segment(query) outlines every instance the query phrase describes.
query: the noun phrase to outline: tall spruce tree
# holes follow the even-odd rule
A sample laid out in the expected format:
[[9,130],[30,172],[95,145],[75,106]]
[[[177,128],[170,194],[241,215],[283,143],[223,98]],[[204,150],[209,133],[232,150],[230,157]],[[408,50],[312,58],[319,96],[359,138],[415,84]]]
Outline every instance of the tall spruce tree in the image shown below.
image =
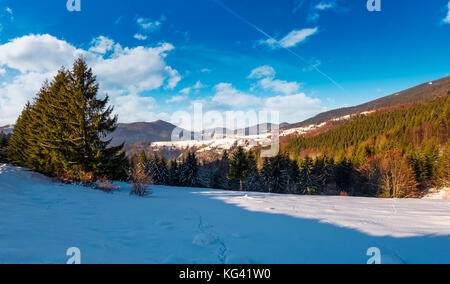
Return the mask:
[[164,156],[163,156],[159,159],[158,170],[158,178],[159,184],[164,185],[169,185],[170,176],[169,175],[169,170],[167,166],[167,163]]
[[176,160],[172,160],[170,163],[169,168],[169,185],[174,186],[180,186],[181,182],[180,181],[180,172],[178,163]]
[[91,172],[94,177],[105,177],[122,179],[126,176],[127,160],[123,151],[123,145],[113,147],[109,147],[110,141],[105,138],[117,128],[117,117],[112,117],[113,108],[107,106],[109,98],[99,99],[97,95],[99,87],[95,77],[83,58],[79,58],[75,62],[71,71],[61,69],[51,82],[45,82],[33,104],[27,104],[22,114],[17,121],[11,144],[8,148],[9,155],[14,163],[51,176],[70,173],[76,178]]
[[218,161],[215,162],[215,167],[211,180],[211,184],[209,185],[213,188],[224,189],[231,189],[230,183],[227,177],[229,171],[230,163],[228,153],[227,151],[224,151],[222,158]]
[[145,150],[142,150],[140,153],[138,158],[137,159],[137,163],[138,167],[139,167],[145,171],[149,170],[148,169],[148,161],[147,156]]
[[228,179],[239,182],[241,192],[243,189],[243,183],[246,178],[247,178],[249,170],[249,163],[247,155],[242,147],[238,147],[236,151],[232,156],[231,160],[230,161],[230,166],[228,175]]
[[272,158],[270,158],[271,170],[271,177],[272,175],[270,189],[271,187],[271,192],[278,193],[285,193],[287,189],[287,186],[289,181],[289,177],[287,167],[288,169],[285,157],[280,154]]
[[189,187],[195,187],[199,185],[199,170],[197,158],[196,159],[195,153],[188,153],[188,155],[186,159],[180,167],[181,184],[184,186]]
[[262,178],[259,172],[257,164],[255,157],[253,153],[249,153],[248,158],[248,162],[249,166],[248,175],[245,181],[245,190],[248,191],[262,191],[263,189],[263,183]]
[[13,135],[10,139],[9,144],[7,148],[7,154],[8,158],[13,165],[26,167],[31,168],[28,152],[31,144],[29,130],[30,132],[30,125],[32,121],[31,116],[32,110],[32,106],[30,102],[27,102],[21,114],[18,118],[16,122]]
[[2,132],[0,134],[0,163],[3,163],[7,161],[6,156],[6,148],[8,144],[8,138],[6,134]]
[[[72,161],[80,165],[83,172],[94,172],[94,174],[101,175],[110,171],[110,167],[115,163],[124,161],[123,146],[109,147],[111,140],[105,140],[108,134],[112,133],[117,127],[118,116],[112,117],[113,107],[107,106],[109,99],[108,95],[103,99],[99,99],[97,95],[99,87],[94,76],[91,68],[89,68],[83,58],[78,58],[75,63],[72,72],[69,73],[69,77],[67,89],[72,101],[68,106],[69,111],[66,115],[67,124],[70,130],[69,136],[66,142],[70,145],[69,150],[69,155]],[[73,115],[71,118],[67,115]]]
[[316,174],[317,164],[315,167],[313,159],[307,156],[301,163],[300,170],[299,189],[301,194],[311,195],[315,194],[319,189],[320,191],[320,184],[317,180]]

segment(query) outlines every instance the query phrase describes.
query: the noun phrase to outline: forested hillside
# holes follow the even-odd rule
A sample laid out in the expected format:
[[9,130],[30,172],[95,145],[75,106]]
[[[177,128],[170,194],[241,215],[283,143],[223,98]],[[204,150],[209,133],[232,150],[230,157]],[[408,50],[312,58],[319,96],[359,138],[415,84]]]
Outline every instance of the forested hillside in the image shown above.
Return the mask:
[[362,115],[337,128],[313,137],[298,137],[290,140],[284,151],[294,158],[302,156],[302,152],[326,152],[335,155],[342,154],[355,156],[356,153],[361,154],[362,147],[375,153],[390,149],[396,147],[404,151],[419,147],[425,142],[432,140],[438,145],[442,147],[448,142],[450,126],[449,124],[450,112],[450,96],[448,95],[443,97],[418,104],[409,107],[405,107],[391,111],[380,112],[370,115]]
[[308,156],[313,157],[326,155],[336,160],[348,160],[360,173],[369,175],[366,182],[371,184],[371,175],[377,175],[382,165],[393,167],[395,158],[400,163],[397,168],[403,167],[403,173],[410,177],[410,173],[414,173],[414,181],[422,188],[429,186],[438,186],[448,182],[449,176],[449,156],[450,144],[449,140],[450,126],[449,122],[450,116],[450,93],[445,96],[410,106],[390,111],[379,112],[368,116],[362,115],[337,128],[313,137],[299,137],[290,140],[283,150],[284,154],[295,160],[301,160]]
[[450,76],[431,82],[422,84],[417,86],[382,98],[356,106],[338,109],[325,112],[299,123],[284,126],[284,128],[290,128],[303,127],[324,122],[329,120],[354,114],[392,107],[404,104],[408,104],[415,103],[442,96],[446,94],[450,88]]

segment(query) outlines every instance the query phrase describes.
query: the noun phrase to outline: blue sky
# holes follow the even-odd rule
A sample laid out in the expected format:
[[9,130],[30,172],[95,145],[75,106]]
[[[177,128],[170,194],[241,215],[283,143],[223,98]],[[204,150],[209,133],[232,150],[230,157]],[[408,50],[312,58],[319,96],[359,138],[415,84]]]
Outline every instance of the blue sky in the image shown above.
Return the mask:
[[446,0],[421,1],[417,0],[381,0],[382,12],[369,12],[366,7],[367,0],[214,0],[118,1],[95,1],[81,0],[81,12],[68,12],[65,0],[38,1],[26,0],[0,0],[0,124],[13,123],[25,101],[31,99],[45,78],[50,78],[60,66],[69,66],[75,57],[84,55],[97,74],[103,91],[109,94],[122,122],[168,120],[173,112],[191,109],[193,102],[202,102],[205,110],[280,110],[282,121],[297,122],[325,110],[362,103],[425,82],[450,75],[450,2]]

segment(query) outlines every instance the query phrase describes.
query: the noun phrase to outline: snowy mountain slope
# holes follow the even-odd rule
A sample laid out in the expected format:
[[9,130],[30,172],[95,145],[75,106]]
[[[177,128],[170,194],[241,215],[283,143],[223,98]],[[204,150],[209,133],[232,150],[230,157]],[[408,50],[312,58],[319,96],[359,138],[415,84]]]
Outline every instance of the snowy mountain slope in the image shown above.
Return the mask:
[[11,134],[13,132],[14,126],[12,125],[8,125],[0,127],[0,133],[9,134]]
[[334,119],[351,115],[378,110],[384,108],[394,107],[399,105],[406,104],[415,103],[442,96],[445,96],[450,90],[450,76],[448,76],[431,82],[427,82],[400,92],[371,101],[360,105],[331,110],[317,115],[302,122],[291,124],[284,126],[284,129],[299,128],[315,124],[319,124]]
[[335,197],[314,197],[221,191],[182,188],[154,187],[153,195],[143,199],[128,195],[128,185],[121,183],[121,191],[114,194],[109,194],[80,187],[55,184],[49,179],[28,171],[5,165],[0,165],[0,228],[0,263],[65,263],[68,259],[66,252],[69,247],[78,247],[81,251],[81,263],[366,263],[369,258],[366,253],[370,247],[380,248],[383,263],[450,263],[450,202],[446,200],[399,200]]

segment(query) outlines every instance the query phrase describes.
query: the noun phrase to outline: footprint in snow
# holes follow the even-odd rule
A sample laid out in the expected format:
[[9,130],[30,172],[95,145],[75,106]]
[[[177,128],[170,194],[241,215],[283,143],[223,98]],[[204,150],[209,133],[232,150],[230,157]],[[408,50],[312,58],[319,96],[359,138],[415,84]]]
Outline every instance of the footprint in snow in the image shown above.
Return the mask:
[[204,233],[198,233],[194,238],[192,243],[195,245],[203,247],[209,246],[215,244],[216,240],[214,237],[208,234]]

